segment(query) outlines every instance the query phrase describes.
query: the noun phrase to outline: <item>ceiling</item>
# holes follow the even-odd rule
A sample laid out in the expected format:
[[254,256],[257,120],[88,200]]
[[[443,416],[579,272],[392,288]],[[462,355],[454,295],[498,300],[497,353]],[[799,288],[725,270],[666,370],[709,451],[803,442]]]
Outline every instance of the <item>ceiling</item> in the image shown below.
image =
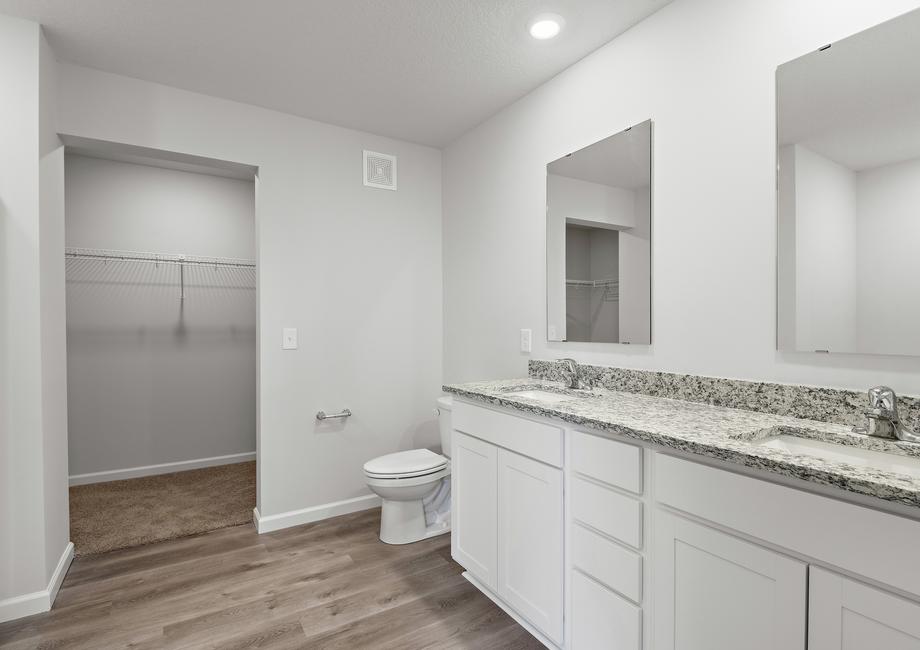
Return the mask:
[[[115,0],[0,0],[0,12],[43,23],[49,42],[60,60],[423,144],[443,146],[662,7],[671,0],[313,0]],[[547,10],[562,15],[567,23],[559,37],[549,41],[535,41],[527,32],[528,20]]]
[[651,175],[651,121],[646,121],[554,161],[547,166],[548,173],[594,183],[625,189],[636,189],[649,186]]
[[916,56],[916,45],[920,30],[920,9],[832,44],[829,48],[811,53],[780,66],[777,72],[777,111],[779,145],[798,143],[853,170],[858,171],[920,157],[920,57]]

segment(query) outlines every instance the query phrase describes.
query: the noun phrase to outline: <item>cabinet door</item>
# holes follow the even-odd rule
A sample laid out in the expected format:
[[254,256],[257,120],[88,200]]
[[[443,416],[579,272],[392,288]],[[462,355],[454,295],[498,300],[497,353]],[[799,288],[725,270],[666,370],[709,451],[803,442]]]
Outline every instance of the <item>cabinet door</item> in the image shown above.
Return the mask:
[[809,567],[809,650],[920,650],[920,604],[869,586],[817,567]]
[[654,644],[658,650],[791,650],[806,648],[806,622],[807,566],[803,563],[714,529],[659,510],[656,515],[654,532],[655,601]]
[[493,590],[497,589],[497,447],[459,432],[453,431],[453,455],[451,461],[452,485],[452,553],[454,559],[486,586]]
[[561,470],[503,449],[499,449],[499,596],[551,639],[561,644],[563,632],[563,591],[564,569],[563,546],[563,483]]

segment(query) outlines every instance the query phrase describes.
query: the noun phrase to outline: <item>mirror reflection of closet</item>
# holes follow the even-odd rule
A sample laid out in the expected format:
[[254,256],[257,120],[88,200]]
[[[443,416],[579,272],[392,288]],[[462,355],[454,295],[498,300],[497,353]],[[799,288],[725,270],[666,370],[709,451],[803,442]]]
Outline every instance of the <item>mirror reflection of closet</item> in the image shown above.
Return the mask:
[[592,226],[584,226],[574,223],[566,223],[566,325],[567,341],[619,342],[619,270],[618,266],[619,250],[618,230]]
[[651,121],[646,121],[550,163],[547,167],[547,339],[552,341],[650,344]]

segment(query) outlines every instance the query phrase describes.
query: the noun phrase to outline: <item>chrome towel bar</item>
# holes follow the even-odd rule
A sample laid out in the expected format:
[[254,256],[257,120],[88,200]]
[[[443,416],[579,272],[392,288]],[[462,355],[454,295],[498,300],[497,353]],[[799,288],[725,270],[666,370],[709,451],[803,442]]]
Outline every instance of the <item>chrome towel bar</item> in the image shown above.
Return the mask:
[[347,408],[339,413],[327,414],[323,411],[319,411],[316,415],[316,419],[321,421],[326,419],[341,418],[346,418],[351,416],[352,412]]

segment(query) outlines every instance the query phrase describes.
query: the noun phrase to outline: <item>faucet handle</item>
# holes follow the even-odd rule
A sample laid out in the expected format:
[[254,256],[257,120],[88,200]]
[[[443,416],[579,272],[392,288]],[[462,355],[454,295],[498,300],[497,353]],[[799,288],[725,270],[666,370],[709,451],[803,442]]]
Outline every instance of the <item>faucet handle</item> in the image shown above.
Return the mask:
[[879,415],[884,415],[894,420],[898,420],[897,401],[897,396],[892,388],[885,386],[877,386],[870,389],[868,392],[870,407],[870,411]]
[[562,364],[563,372],[567,374],[576,374],[578,367],[577,363],[574,359],[568,358],[562,358],[557,361]]

